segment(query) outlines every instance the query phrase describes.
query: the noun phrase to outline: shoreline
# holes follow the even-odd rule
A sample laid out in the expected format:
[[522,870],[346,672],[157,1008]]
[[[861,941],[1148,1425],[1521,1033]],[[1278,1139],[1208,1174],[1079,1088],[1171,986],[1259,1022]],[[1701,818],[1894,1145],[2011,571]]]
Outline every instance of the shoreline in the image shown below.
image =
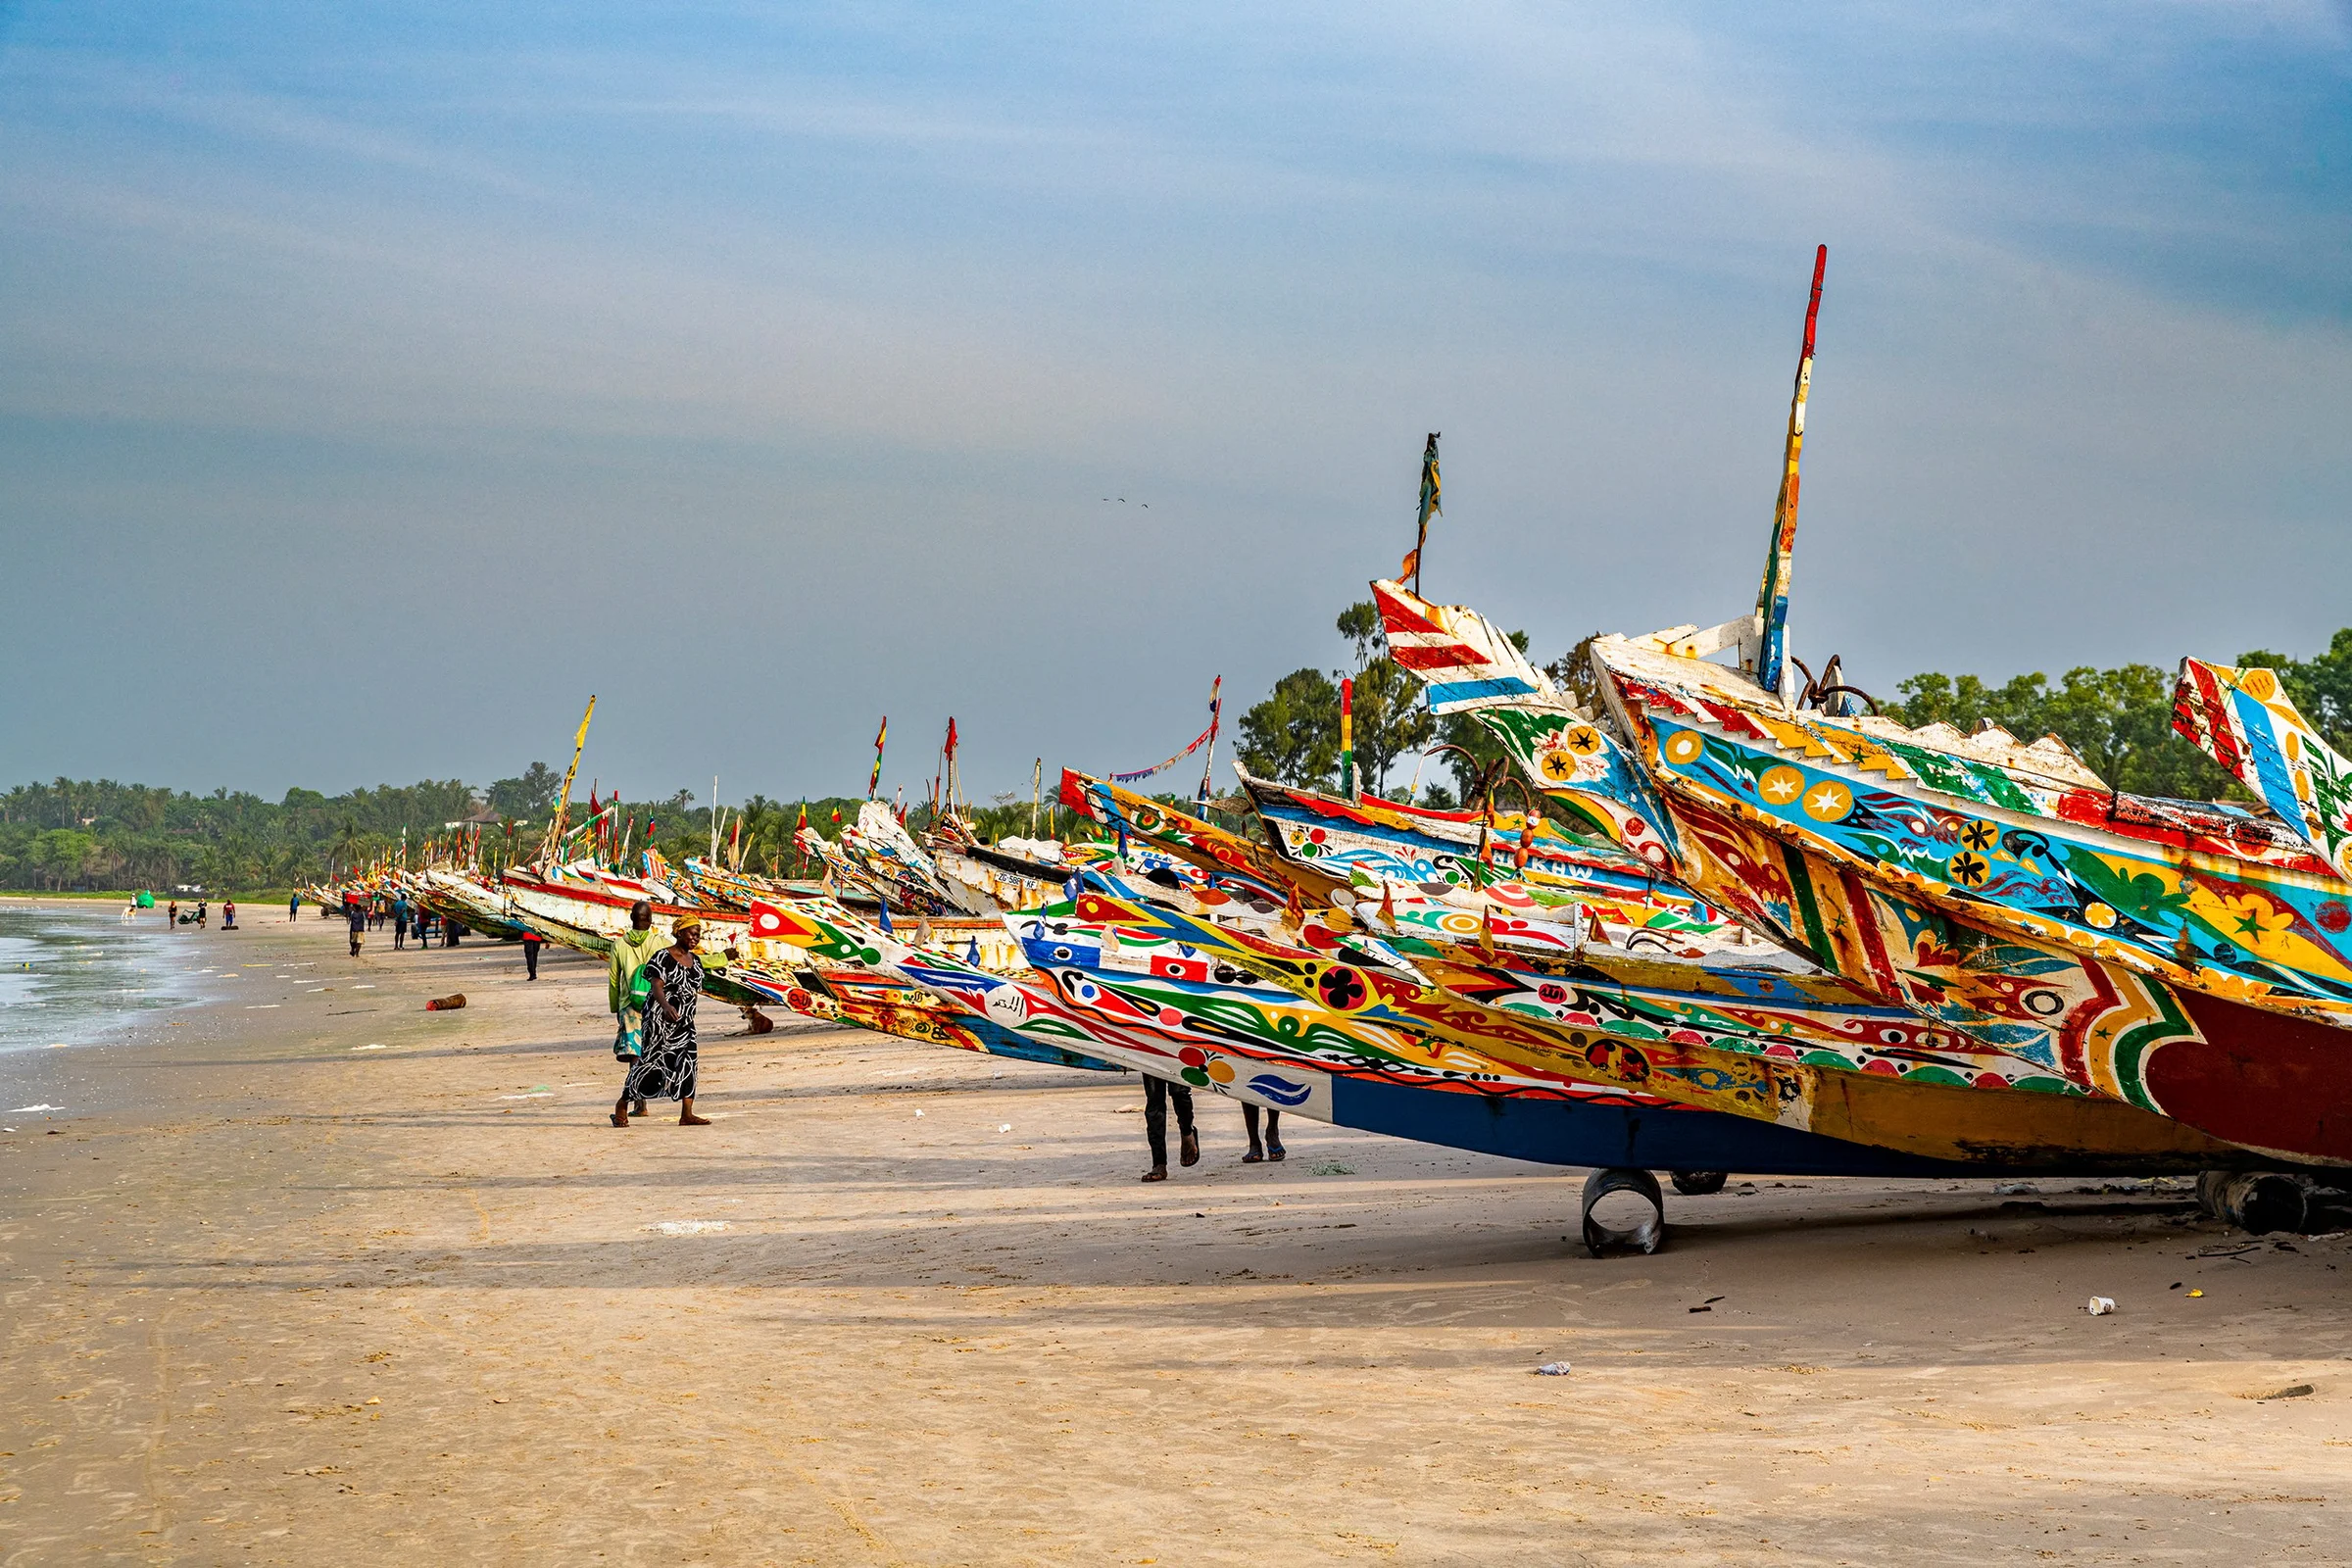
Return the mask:
[[[533,986],[513,944],[346,956],[338,924],[281,919],[239,931],[241,963],[316,965],[310,988],[207,1000],[99,1051],[121,1102],[0,1137],[0,1252],[12,1379],[0,1396],[0,1564],[88,1556],[267,1562],[453,1560],[811,1563],[1419,1562],[1951,1562],[2345,1557],[2352,1238],[2247,1238],[2192,1216],[2179,1196],[1937,1182],[1762,1181],[1669,1203],[1670,1243],[1658,1254],[1592,1260],[1567,1244],[1581,1174],[1289,1122],[1287,1163],[1243,1167],[1236,1107],[1201,1096],[1202,1164],[1144,1188],[1140,1086],[810,1025],[749,1038],[726,1007],[707,1008],[699,1130],[658,1113],[623,1132],[602,1120],[616,1087],[599,964],[550,948]],[[466,1009],[427,1014],[421,1001],[459,989]]]

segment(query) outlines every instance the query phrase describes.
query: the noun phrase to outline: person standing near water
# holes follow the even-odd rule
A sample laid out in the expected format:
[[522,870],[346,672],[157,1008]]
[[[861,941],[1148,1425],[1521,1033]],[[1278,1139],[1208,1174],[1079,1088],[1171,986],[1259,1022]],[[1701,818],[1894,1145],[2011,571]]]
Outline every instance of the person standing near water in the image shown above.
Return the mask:
[[236,930],[236,907],[233,898],[224,900],[223,913],[224,917],[223,930]]
[[289,896],[287,921],[292,924],[296,921],[301,901],[301,894],[297,891]]
[[200,930],[207,926],[208,918],[208,900],[200,899],[195,911],[195,922]]
[[[632,1067],[641,1058],[646,991],[636,983],[641,969],[663,946],[654,927],[651,902],[641,900],[632,905],[630,911],[631,929],[613,939],[609,951],[609,1009],[617,1017],[613,1052],[616,1059]],[[646,1114],[645,1101],[640,1096],[633,1106],[636,1114]]]
[[694,1114],[698,1061],[696,1007],[708,977],[695,950],[701,931],[700,920],[682,915],[673,929],[673,944],[647,960],[643,967],[649,982],[649,998],[645,1012],[644,1049],[636,1066],[632,1068],[611,1118],[614,1127],[628,1126],[630,1101],[641,1103],[649,1098],[677,1099],[680,1102],[679,1125],[709,1125],[708,1119]]
[[175,898],[169,903],[167,913],[167,921],[168,929],[176,927],[179,921],[179,906]]

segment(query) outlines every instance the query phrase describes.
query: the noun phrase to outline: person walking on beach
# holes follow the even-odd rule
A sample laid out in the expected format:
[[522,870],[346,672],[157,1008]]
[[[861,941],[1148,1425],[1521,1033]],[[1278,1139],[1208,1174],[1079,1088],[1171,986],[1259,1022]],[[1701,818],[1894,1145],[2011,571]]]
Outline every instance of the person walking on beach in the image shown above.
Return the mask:
[[540,954],[544,939],[535,931],[526,930],[520,939],[526,966],[526,980],[536,982]]
[[[641,900],[632,905],[630,911],[631,929],[613,939],[609,952],[609,1009],[617,1017],[613,1052],[616,1059],[633,1067],[642,1055],[642,1037],[647,992],[638,982],[639,972],[663,946],[654,927],[651,902]],[[642,1096],[635,1101],[635,1114],[647,1113]]]
[[[395,951],[403,951],[409,930],[411,917],[411,906],[405,892],[396,897],[392,906]],[[419,943],[421,947],[422,938],[419,932]]]
[[1259,1128],[1259,1107],[1245,1101],[1242,1105],[1250,1152],[1243,1156],[1244,1163],[1286,1160],[1287,1152],[1280,1139],[1279,1131],[1281,1110],[1269,1106],[1265,1112],[1265,1136],[1261,1147]]
[[224,917],[223,930],[236,930],[236,906],[233,899],[224,900],[223,913]]
[[360,956],[367,928],[368,912],[365,905],[356,898],[346,902],[345,909],[349,930],[349,955],[355,958]]
[[292,924],[296,921],[301,901],[301,894],[297,891],[289,896],[287,921]]
[[1148,1183],[1167,1180],[1166,1155],[1166,1131],[1169,1099],[1174,1101],[1180,1138],[1180,1160],[1187,1168],[1198,1163],[1200,1156],[1195,1123],[1191,1088],[1149,1075],[1145,1079],[1146,1098],[1145,1124],[1152,1164],[1140,1180]]
[[207,926],[208,918],[208,900],[200,899],[195,911],[195,922],[200,930]]
[[693,1113],[697,1082],[696,1009],[707,976],[695,949],[701,933],[700,921],[691,916],[681,916],[673,929],[673,943],[642,965],[649,982],[642,1054],[630,1073],[611,1117],[613,1126],[627,1127],[631,1100],[641,1103],[652,1097],[680,1101],[679,1125],[709,1125],[709,1120]]

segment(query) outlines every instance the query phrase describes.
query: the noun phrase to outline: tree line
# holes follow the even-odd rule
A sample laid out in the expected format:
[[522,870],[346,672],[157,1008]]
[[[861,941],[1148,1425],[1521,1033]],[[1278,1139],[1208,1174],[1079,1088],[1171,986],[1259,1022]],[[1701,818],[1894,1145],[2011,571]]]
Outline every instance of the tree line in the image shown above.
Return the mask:
[[[535,761],[520,773],[478,789],[456,779],[356,789],[334,796],[295,787],[277,802],[221,788],[207,796],[107,780],[23,784],[0,795],[0,889],[49,891],[205,888],[215,895],[283,894],[409,851],[413,864],[429,842],[450,842],[464,831],[489,870],[536,856],[562,786],[561,772]],[[862,799],[851,797],[781,801],[757,795],[720,812],[720,841],[748,868],[789,876],[814,871],[792,846],[802,815],[827,839],[856,822]],[[682,789],[661,800],[623,802],[613,810],[607,848],[618,852],[625,836],[629,859],[653,846],[674,864],[710,851],[712,808]],[[964,812],[987,840],[1031,833],[1059,838],[1073,830],[1073,816],[1048,799],[1037,807],[1008,795]],[[575,796],[566,816],[571,827],[588,820],[588,802]],[[907,813],[918,832],[932,821],[932,807],[923,803]]]
[[[218,893],[284,892],[452,835],[451,823],[476,818],[483,862],[492,869],[536,852],[562,783],[559,771],[540,761],[479,790],[454,778],[327,794],[295,787],[277,802],[220,788],[205,796],[109,780],[23,784],[0,795],[0,889],[48,890],[205,887]],[[1463,714],[1437,721],[1420,704],[1421,682],[1390,658],[1375,605],[1362,601],[1336,618],[1345,663],[1293,670],[1238,720],[1238,754],[1252,773],[1303,788],[1337,789],[1340,769],[1340,679],[1353,679],[1353,747],[1361,789],[1446,808],[1465,802],[1499,753],[1482,728]],[[2116,789],[2190,799],[2246,799],[2233,780],[2171,730],[2173,675],[2150,664],[2021,674],[1996,685],[1974,675],[1912,674],[1881,699],[1885,713],[1913,728],[1940,721],[1966,732],[1988,720],[2026,741],[2055,733]],[[2338,751],[2352,756],[2352,626],[2308,660],[2256,649],[2235,662],[2277,668],[2290,697]],[[739,847],[745,866],[790,877],[811,871],[791,845],[805,804],[756,795],[722,817],[722,845]],[[624,803],[615,813],[634,853],[651,842],[674,863],[709,851],[712,809],[684,789],[662,800]],[[1084,836],[1084,826],[1051,800],[1034,805],[1013,791],[964,810],[982,838]],[[808,821],[828,839],[857,819],[859,797],[807,801]],[[1583,662],[1574,650],[1544,667],[1574,689]],[[925,802],[907,813],[918,833],[933,820]],[[584,820],[586,801],[573,801],[570,821]]]

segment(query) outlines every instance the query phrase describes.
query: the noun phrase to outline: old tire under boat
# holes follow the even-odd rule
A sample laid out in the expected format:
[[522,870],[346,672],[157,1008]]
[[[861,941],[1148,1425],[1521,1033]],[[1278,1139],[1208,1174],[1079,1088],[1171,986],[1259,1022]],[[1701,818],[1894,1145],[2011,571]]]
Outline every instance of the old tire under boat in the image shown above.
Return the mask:
[[[1655,1252],[1664,1240],[1663,1194],[1655,1178],[1647,1169],[1619,1167],[1594,1170],[1587,1180],[1582,1195],[1582,1237],[1592,1255],[1600,1258],[1610,1248],[1631,1248],[1646,1254]],[[1613,1209],[1633,1207],[1638,1215],[1631,1224],[1606,1224],[1596,1208],[1603,1200],[1621,1195],[1635,1201],[1611,1205]]]
[[2303,1184],[2281,1173],[2208,1171],[2199,1175],[2197,1200],[2202,1211],[2256,1236],[2276,1231],[2302,1232],[2308,1220],[2308,1200]]

